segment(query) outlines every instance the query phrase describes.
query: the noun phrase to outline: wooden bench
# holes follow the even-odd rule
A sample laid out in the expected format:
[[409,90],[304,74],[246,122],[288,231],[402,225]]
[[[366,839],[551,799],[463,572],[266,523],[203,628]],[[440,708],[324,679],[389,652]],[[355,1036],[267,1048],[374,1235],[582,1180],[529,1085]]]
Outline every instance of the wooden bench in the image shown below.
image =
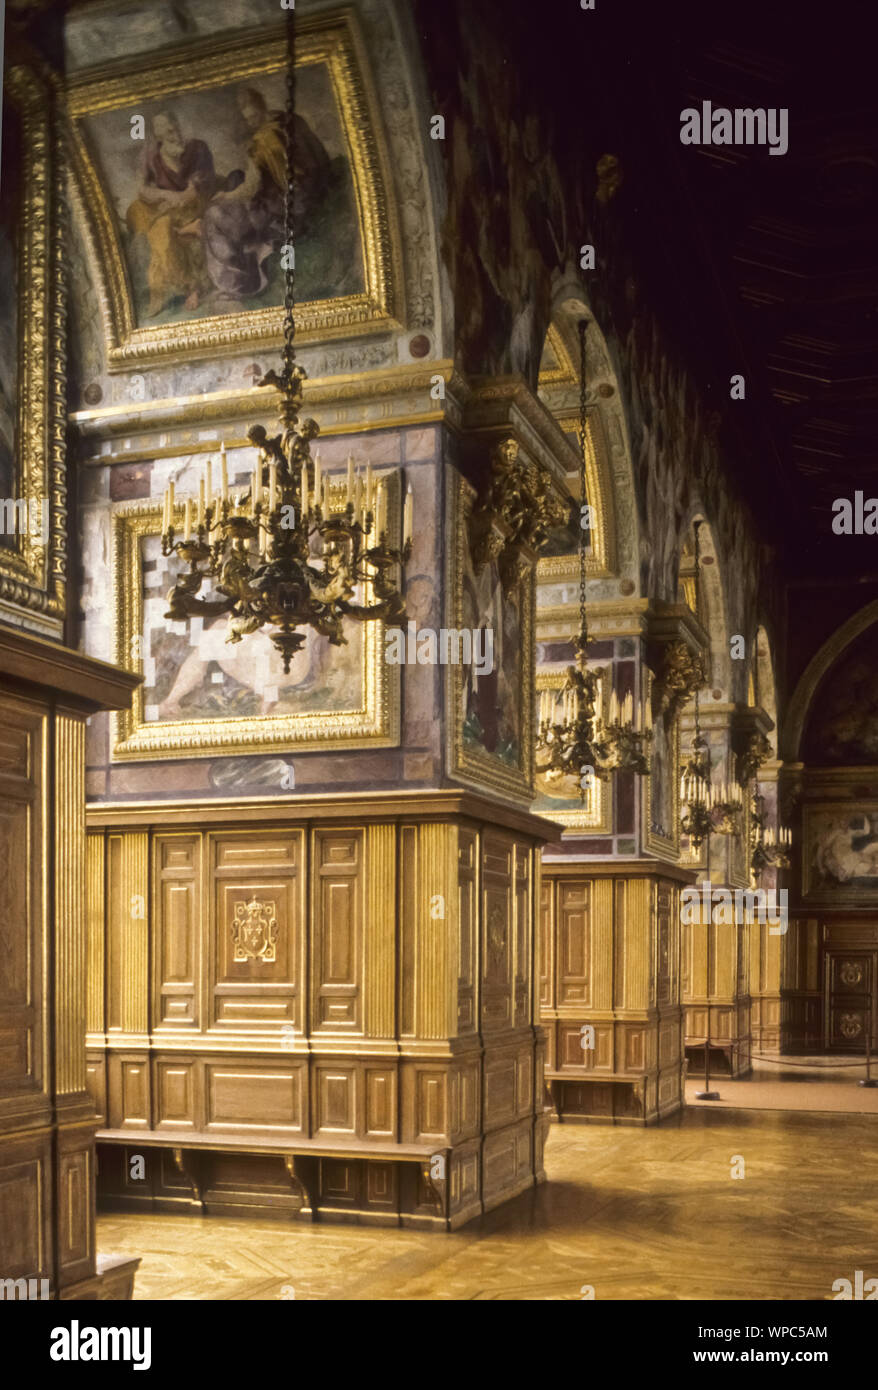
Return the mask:
[[176,1168],[190,1185],[193,1200],[202,1212],[206,1210],[199,1173],[187,1159],[187,1154],[207,1151],[281,1156],[295,1196],[301,1199],[301,1210],[315,1222],[318,1218],[318,1161],[322,1158],[360,1159],[418,1163],[425,1183],[436,1194],[442,1213],[446,1211],[447,1176],[451,1153],[451,1146],[397,1143],[390,1141],[352,1141],[348,1138],[332,1139],[291,1136],[258,1136],[200,1132],[141,1130],[131,1128],[97,1130],[96,1142],[136,1148],[160,1148],[169,1150]]

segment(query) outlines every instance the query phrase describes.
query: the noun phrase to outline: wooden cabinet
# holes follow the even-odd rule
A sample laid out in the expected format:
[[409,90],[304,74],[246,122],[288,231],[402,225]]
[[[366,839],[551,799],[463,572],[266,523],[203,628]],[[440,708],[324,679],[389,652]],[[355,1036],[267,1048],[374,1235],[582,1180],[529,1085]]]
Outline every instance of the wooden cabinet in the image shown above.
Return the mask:
[[[104,1118],[98,1141],[108,1146],[101,1174],[103,1196],[125,1206],[310,1214],[452,1228],[540,1180],[545,1127],[542,1078],[543,1036],[534,1014],[535,914],[541,840],[554,826],[464,791],[425,791],[415,804],[406,793],[299,798],[242,804],[91,809],[88,848],[90,894],[89,1063],[95,1105]],[[148,1157],[144,1178],[132,1178],[123,1157],[129,1146]]]
[[87,1090],[85,1047],[85,722],[90,711],[127,704],[135,678],[41,640],[0,629],[0,1279],[47,1280],[52,1297],[63,1299],[129,1296],[136,1261],[114,1267],[105,1281],[97,1272],[94,1232],[95,1118]]
[[625,1124],[644,1124],[673,1113],[683,1104],[680,889],[694,880],[693,873],[643,860],[636,863],[545,863],[542,870],[539,968],[540,1018],[547,1034],[546,1077],[559,1119],[603,1120]]
[[866,939],[861,946],[827,944],[824,961],[824,1031],[827,1047],[833,1050],[852,1050],[862,1054],[868,1037],[873,1055],[878,1051],[878,946],[868,944],[868,938],[876,931],[874,927],[861,933]]

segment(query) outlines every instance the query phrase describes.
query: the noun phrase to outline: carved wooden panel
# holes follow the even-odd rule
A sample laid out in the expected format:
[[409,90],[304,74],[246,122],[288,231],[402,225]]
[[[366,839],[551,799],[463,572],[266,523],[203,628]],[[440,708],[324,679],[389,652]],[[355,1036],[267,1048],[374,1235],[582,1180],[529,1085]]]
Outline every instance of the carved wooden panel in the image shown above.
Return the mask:
[[51,1152],[49,1138],[39,1138],[5,1144],[0,1162],[0,1231],[2,1235],[3,1264],[2,1277],[38,1277],[47,1273],[52,1254],[47,1244],[51,1231],[52,1194],[50,1186]]
[[357,1110],[360,1075],[357,1065],[342,1065],[318,1064],[314,1076],[314,1121],[315,1133],[336,1134],[356,1134],[358,1130],[357,1121]]
[[390,1069],[365,1066],[364,1072],[365,1114],[365,1132],[369,1136],[381,1139],[394,1138],[396,1131],[396,1072]]
[[403,826],[400,830],[399,889],[400,912],[399,935],[399,1028],[401,1037],[412,1037],[416,1032],[416,984],[418,976],[417,946],[418,938],[419,861],[418,830],[416,826]]
[[58,1155],[57,1182],[59,1263],[69,1277],[85,1277],[90,1271],[93,1235],[91,1216],[93,1173],[92,1169],[93,1151],[91,1146],[64,1151],[62,1137],[62,1148]]
[[452,1074],[450,1082],[451,1134],[452,1141],[469,1137],[478,1132],[480,1122],[481,1078],[480,1068],[477,1061],[461,1066]]
[[197,1029],[200,1024],[200,965],[202,957],[201,906],[201,837],[197,835],[169,835],[157,835],[154,845],[154,896],[156,917],[154,939],[154,978],[156,989],[154,1004],[154,1025],[159,1031],[164,1027]]
[[325,830],[313,831],[313,1011],[312,1032],[361,1033],[362,1029],[363,895],[363,830]]
[[497,1128],[516,1119],[516,1060],[514,1055],[501,1055],[486,1058],[484,1070],[484,1121],[486,1128]]
[[574,1005],[588,1007],[591,1003],[591,950],[590,885],[585,882],[562,882],[558,885],[557,976],[557,993],[558,1007]]
[[135,831],[109,835],[107,842],[107,916],[106,923],[107,1013],[107,1032],[148,1034],[149,1026],[149,932],[148,911],[149,901],[148,834]]
[[38,1091],[42,1086],[43,1064],[40,1019],[43,974],[42,961],[45,881],[43,810],[39,796],[44,763],[45,725],[44,711],[7,696],[0,696],[0,1116],[4,1108],[3,1098],[25,1090]]
[[458,1034],[470,1034],[476,1030],[476,997],[477,907],[477,866],[478,838],[475,832],[461,829],[458,836],[458,906],[459,928],[458,1003]]
[[283,1024],[302,1030],[303,923],[304,919],[303,888],[304,831],[296,830],[283,834],[240,832],[209,836],[213,909],[211,951],[211,1027],[279,1030]]
[[234,1056],[225,1061],[205,1062],[206,1129],[227,1129],[245,1132],[250,1129],[301,1132],[303,1123],[302,1067],[264,1061],[253,1065]]
[[482,1031],[486,1032],[511,1027],[513,1017],[514,892],[514,846],[510,838],[485,831],[482,848],[482,921],[481,925],[482,975]]
[[514,980],[513,1021],[516,1026],[524,1026],[530,1021],[531,978],[532,973],[531,950],[532,939],[530,902],[531,892],[531,858],[529,848],[521,843],[515,845],[514,939]]
[[656,943],[657,949],[655,993],[658,1004],[670,1002],[672,995],[672,979],[673,967],[672,946],[673,939],[672,914],[676,896],[668,886],[660,883],[656,887]]
[[196,1089],[199,1077],[194,1061],[184,1058],[171,1060],[159,1057],[155,1064],[156,1128],[172,1127],[193,1130],[200,1129],[204,1121],[199,1111]]
[[541,1009],[553,1008],[555,1004],[554,987],[554,911],[556,888],[555,882],[551,880],[543,880],[540,889],[539,935],[539,955],[538,959],[539,979],[539,997]]
[[447,1090],[448,1078],[446,1070],[418,1068],[416,1076],[416,1139],[421,1140],[434,1138],[439,1139],[446,1135],[448,1122],[447,1109]]

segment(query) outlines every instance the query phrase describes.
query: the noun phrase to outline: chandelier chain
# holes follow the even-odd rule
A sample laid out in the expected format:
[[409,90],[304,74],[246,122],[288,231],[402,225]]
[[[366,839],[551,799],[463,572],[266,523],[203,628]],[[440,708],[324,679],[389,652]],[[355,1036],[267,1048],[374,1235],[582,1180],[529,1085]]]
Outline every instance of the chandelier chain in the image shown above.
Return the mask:
[[584,644],[587,639],[586,590],[586,530],[584,522],[590,519],[590,513],[583,509],[587,508],[586,455],[587,403],[586,358],[586,337],[588,321],[583,317],[579,321],[580,359],[580,412],[579,433],[580,455],[579,465],[580,471],[580,543],[579,547],[580,591],[580,639]]
[[295,363],[295,215],[294,199],[296,156],[296,40],[295,7],[286,10],[286,89],[285,140],[287,160],[284,218],[285,272],[283,375],[286,384],[291,385]]

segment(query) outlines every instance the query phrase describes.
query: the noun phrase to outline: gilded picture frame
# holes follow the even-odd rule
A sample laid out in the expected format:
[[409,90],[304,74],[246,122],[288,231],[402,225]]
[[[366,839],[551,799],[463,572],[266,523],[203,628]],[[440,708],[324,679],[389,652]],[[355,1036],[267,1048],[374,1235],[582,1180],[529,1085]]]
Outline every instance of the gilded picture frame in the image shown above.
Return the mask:
[[[602,781],[596,777],[592,780],[590,788],[585,788],[584,801],[577,795],[561,798],[553,795],[539,771],[535,769],[536,798],[531,808],[534,814],[542,815],[563,825],[566,832],[591,835],[612,835],[613,821],[613,778]],[[566,681],[567,666],[554,670],[542,669],[537,671],[535,685],[538,712],[540,696],[543,691],[560,691]],[[604,688],[604,680],[598,680],[596,705],[606,719],[608,702]]]
[[[385,623],[377,620],[354,625],[360,642],[359,683],[348,708],[304,708],[299,712],[214,718],[147,719],[147,682],[136,690],[131,709],[112,714],[111,760],[115,763],[158,759],[212,757],[224,755],[396,747],[400,744],[400,673],[385,660]],[[158,538],[161,530],[161,505],[154,501],[123,505],[113,515],[114,663],[145,676],[149,634],[144,632],[144,537]],[[399,531],[401,520],[400,476],[398,470],[382,476],[388,495],[388,528],[391,535]],[[279,672],[280,663],[265,632],[255,632],[228,650],[249,662],[256,653],[251,643],[262,643]],[[332,509],[342,511],[346,489],[342,482],[331,485]],[[347,648],[328,648],[333,657]],[[177,522],[182,526],[183,510],[181,505]]]
[[[675,863],[680,857],[681,842],[680,819],[681,815],[680,796],[680,730],[678,717],[673,719],[669,730],[665,725],[665,738],[667,745],[664,755],[665,768],[664,773],[669,780],[672,821],[671,834],[666,834],[656,827],[656,803],[661,795],[655,778],[661,770],[656,758],[662,756],[657,743],[660,736],[660,721],[656,721],[653,738],[650,748],[650,776],[639,779],[642,789],[642,840],[645,851]],[[645,669],[646,684],[646,700],[652,702],[655,679],[651,671]]]
[[878,800],[858,800],[805,803],[803,808],[802,863],[802,898],[811,904],[858,905],[878,902]]
[[[0,614],[9,621],[52,639],[63,639],[66,608],[66,538],[65,291],[63,201],[60,184],[60,141],[54,91],[49,78],[26,66],[15,66],[6,71],[3,96],[15,117],[20,139],[18,155],[20,173],[9,252],[14,259],[16,277],[14,327],[15,381],[4,384],[4,403],[8,411],[13,442],[10,452],[14,496],[4,500],[24,509],[25,523],[20,526],[20,510],[8,544],[0,545]],[[3,170],[4,181],[13,179],[12,161]]]
[[[507,699],[498,700],[497,709],[504,719],[517,715],[517,750],[513,761],[477,745],[467,736],[464,706],[471,669],[453,663],[446,667],[446,700],[451,736],[448,742],[448,774],[466,784],[528,805],[534,796],[534,665],[532,657],[534,636],[536,586],[534,568],[529,568],[509,595],[502,595],[498,577],[486,575],[488,570],[496,571],[496,563],[490,562],[480,577],[490,584],[504,621],[508,605],[512,605],[518,630],[518,658],[514,675],[514,689],[507,691],[515,710]],[[446,623],[457,630],[470,626],[464,592],[468,576],[473,572],[468,522],[476,497],[475,489],[458,473],[449,470],[449,491],[448,572],[452,575]],[[498,666],[504,661],[501,641]]]
[[[157,61],[151,57],[105,77],[91,73],[72,82],[68,95],[72,158],[76,180],[96,251],[110,371],[186,359],[195,353],[214,355],[260,346],[279,346],[282,333],[282,305],[225,313],[156,326],[137,324],[132,286],[111,199],[85,134],[83,121],[100,113],[134,111],[139,104],[177,98],[230,84],[247,84],[285,72],[286,46],[283,36],[268,40],[262,30],[193,50],[178,50]],[[318,17],[298,25],[297,68],[324,63],[329,73],[353,181],[365,282],[364,292],[299,303],[296,312],[297,341],[366,335],[400,327],[403,312],[400,239],[393,198],[388,196],[391,180],[379,109],[354,15],[346,10],[330,18]]]

